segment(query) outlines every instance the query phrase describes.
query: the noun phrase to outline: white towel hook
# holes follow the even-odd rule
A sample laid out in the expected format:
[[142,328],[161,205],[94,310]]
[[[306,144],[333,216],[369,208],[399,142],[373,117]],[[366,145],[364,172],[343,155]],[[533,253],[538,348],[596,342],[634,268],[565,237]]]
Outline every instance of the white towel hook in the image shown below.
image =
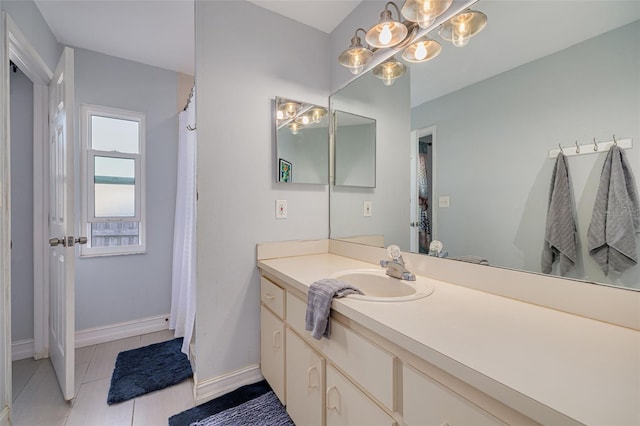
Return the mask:
[[617,146],[617,141],[614,133],[613,137],[613,141],[615,146]]
[[559,149],[562,154],[564,154],[564,152],[562,147],[559,143],[558,145]]
[[576,154],[579,154],[580,152],[580,148],[578,144],[577,139],[575,142],[576,150]]
[[594,147],[593,149],[594,151],[598,151],[598,146],[595,138],[593,138]]

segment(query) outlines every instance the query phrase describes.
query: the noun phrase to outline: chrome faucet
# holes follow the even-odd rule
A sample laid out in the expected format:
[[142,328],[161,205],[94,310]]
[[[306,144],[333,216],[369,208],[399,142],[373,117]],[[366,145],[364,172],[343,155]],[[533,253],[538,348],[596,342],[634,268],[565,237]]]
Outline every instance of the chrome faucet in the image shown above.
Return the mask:
[[387,268],[386,274],[394,278],[411,281],[415,281],[417,276],[406,269],[401,253],[400,248],[396,245],[391,245],[387,247],[387,252],[391,260],[381,260],[380,265]]

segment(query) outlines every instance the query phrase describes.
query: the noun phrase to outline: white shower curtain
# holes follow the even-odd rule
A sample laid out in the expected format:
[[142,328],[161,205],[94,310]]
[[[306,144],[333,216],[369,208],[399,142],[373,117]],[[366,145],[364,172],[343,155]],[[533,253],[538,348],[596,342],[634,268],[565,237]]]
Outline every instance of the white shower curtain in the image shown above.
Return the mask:
[[179,139],[176,202],[173,251],[172,291],[170,322],[170,329],[174,329],[176,338],[184,336],[182,352],[189,356],[189,347],[195,322],[196,300],[195,295],[196,287],[196,170],[195,90],[186,110],[179,113]]

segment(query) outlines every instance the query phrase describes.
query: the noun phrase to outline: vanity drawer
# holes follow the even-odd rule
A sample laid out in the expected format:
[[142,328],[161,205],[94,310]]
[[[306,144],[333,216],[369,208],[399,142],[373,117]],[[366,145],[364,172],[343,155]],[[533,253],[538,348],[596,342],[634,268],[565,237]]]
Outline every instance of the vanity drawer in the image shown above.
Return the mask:
[[418,425],[441,425],[445,424],[450,426],[465,425],[484,426],[505,424],[482,409],[449,389],[411,367],[403,364],[403,416],[404,422],[407,426]]
[[331,320],[331,335],[329,339],[324,338],[317,340],[311,337],[310,332],[305,331],[306,303],[297,297],[289,296],[287,300],[287,319],[288,325],[304,335],[307,341],[365,389],[374,397],[392,411],[394,410],[394,382],[393,378],[394,366],[394,356],[335,320]]
[[261,300],[264,306],[268,307],[275,314],[282,319],[284,319],[284,308],[285,290],[263,277],[261,277]]

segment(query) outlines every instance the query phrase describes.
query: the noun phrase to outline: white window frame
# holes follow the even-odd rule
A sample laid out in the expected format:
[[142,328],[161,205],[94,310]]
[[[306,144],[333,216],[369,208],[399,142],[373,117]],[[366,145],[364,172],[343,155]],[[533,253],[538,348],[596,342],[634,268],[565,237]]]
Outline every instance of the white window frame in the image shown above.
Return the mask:
[[[83,104],[81,108],[81,126],[82,151],[81,155],[82,163],[82,189],[83,193],[81,235],[87,235],[88,243],[80,246],[80,256],[85,257],[137,254],[146,252],[146,216],[145,207],[146,203],[145,168],[145,113],[96,105]],[[95,157],[127,158],[135,160],[135,217],[95,217],[94,188],[94,175]],[[91,119],[93,115],[103,117],[134,121],[139,123],[138,131],[139,153],[128,153],[116,151],[105,151],[91,149]],[[113,247],[91,247],[91,224],[104,222],[138,222],[139,244]]]

